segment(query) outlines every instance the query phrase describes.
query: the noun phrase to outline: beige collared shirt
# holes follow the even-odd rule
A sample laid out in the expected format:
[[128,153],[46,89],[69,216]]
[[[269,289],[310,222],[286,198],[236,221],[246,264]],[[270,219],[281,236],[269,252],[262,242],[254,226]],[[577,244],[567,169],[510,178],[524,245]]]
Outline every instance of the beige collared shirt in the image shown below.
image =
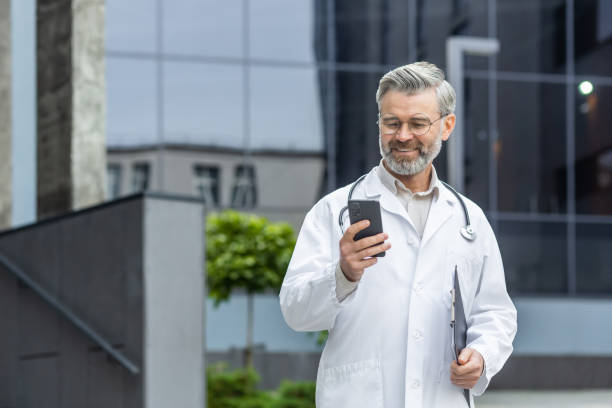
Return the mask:
[[[437,184],[438,179],[435,167],[432,166],[431,178],[429,187],[426,191],[414,193],[403,184],[400,180],[396,178],[385,168],[382,159],[379,165],[375,170],[383,185],[391,191],[398,199],[407,212],[420,240],[422,238],[428,215],[434,195],[439,194],[439,188]],[[339,262],[336,269],[336,294],[339,301],[341,301],[357,288],[358,282],[352,282],[348,280],[342,271]]]

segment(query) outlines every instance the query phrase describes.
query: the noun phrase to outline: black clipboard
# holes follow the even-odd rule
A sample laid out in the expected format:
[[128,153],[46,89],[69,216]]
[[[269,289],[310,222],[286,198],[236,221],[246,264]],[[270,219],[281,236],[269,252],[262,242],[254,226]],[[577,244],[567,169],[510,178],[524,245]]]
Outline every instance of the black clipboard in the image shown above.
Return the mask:
[[[451,291],[452,300],[451,307],[451,317],[452,339],[452,346],[454,357],[459,365],[458,357],[462,349],[466,348],[467,342],[467,330],[468,328],[461,292],[457,270],[457,265],[455,265],[453,281],[453,288]],[[470,389],[464,389],[464,395],[469,408],[470,406]]]

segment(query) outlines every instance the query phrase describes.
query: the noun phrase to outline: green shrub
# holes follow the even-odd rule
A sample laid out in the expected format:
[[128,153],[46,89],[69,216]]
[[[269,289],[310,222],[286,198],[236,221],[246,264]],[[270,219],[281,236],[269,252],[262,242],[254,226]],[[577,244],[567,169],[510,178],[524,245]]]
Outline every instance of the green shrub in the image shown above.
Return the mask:
[[273,408],[315,408],[315,383],[310,381],[306,382],[294,382],[285,380],[281,382],[278,391],[278,398]]
[[255,389],[260,378],[253,368],[240,369],[229,371],[226,363],[218,363],[207,367],[207,394],[208,408],[315,408],[315,382],[295,382],[286,380],[281,383],[277,391],[269,393]]
[[208,408],[274,408],[274,398],[265,393],[259,393],[258,395],[243,397],[231,397],[214,399],[214,401],[211,405],[210,398]]
[[218,363],[207,367],[207,394],[208,408],[269,408],[271,403],[271,397],[265,393],[258,391],[255,387],[260,379],[254,369],[250,368],[236,370],[228,372],[226,363]]

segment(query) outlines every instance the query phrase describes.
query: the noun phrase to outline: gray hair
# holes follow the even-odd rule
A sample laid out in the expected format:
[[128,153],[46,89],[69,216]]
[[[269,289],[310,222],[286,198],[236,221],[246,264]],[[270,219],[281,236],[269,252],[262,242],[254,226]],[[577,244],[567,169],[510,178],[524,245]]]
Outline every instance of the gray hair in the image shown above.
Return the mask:
[[431,88],[435,89],[438,102],[439,112],[441,116],[445,116],[454,112],[456,104],[456,95],[454,89],[445,79],[444,72],[435,65],[427,62],[416,62],[411,64],[402,66],[394,69],[385,74],[380,80],[378,89],[376,93],[376,100],[380,112],[381,102],[383,97],[389,90],[393,90],[405,92],[409,95],[416,94]]

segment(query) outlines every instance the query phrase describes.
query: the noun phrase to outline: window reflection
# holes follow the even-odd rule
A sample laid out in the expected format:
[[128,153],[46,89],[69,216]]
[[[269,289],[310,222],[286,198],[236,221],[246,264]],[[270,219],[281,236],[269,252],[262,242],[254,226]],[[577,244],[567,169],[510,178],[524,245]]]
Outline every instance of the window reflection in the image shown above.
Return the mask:
[[612,215],[612,131],[612,119],[610,115],[612,108],[612,87],[595,84],[592,91],[589,95],[584,95],[576,89],[576,160],[575,164],[576,180],[576,208],[578,213],[608,215]]
[[235,175],[231,201],[233,208],[254,208],[257,204],[257,193],[255,167],[251,164],[245,164],[239,165],[235,168]]
[[150,180],[150,167],[149,163],[137,163],[133,165],[132,176],[132,192],[140,192],[145,191],[149,189]]
[[589,294],[612,294],[612,250],[612,223],[606,224],[578,224],[576,228],[577,234],[577,289],[578,293]]
[[220,183],[219,176],[219,167],[215,166],[201,165],[194,165],[194,185],[197,193],[208,206],[219,207],[219,187]]
[[566,140],[565,99],[566,89],[564,85],[528,82],[498,81],[498,109],[499,145],[496,151],[498,166],[498,207],[501,211],[539,213],[557,213],[566,211]]
[[608,0],[582,0],[574,2],[574,21],[575,41],[576,73],[584,75],[612,75],[612,36],[612,3]]
[[121,185],[122,169],[120,164],[112,163],[107,164],[107,199],[111,200],[116,198],[120,195],[121,191]]
[[505,273],[510,293],[515,294],[542,293],[567,293],[567,262],[565,256],[558,256],[567,252],[566,231],[565,223],[524,222],[514,221],[503,221],[499,223],[498,238],[504,262]]

